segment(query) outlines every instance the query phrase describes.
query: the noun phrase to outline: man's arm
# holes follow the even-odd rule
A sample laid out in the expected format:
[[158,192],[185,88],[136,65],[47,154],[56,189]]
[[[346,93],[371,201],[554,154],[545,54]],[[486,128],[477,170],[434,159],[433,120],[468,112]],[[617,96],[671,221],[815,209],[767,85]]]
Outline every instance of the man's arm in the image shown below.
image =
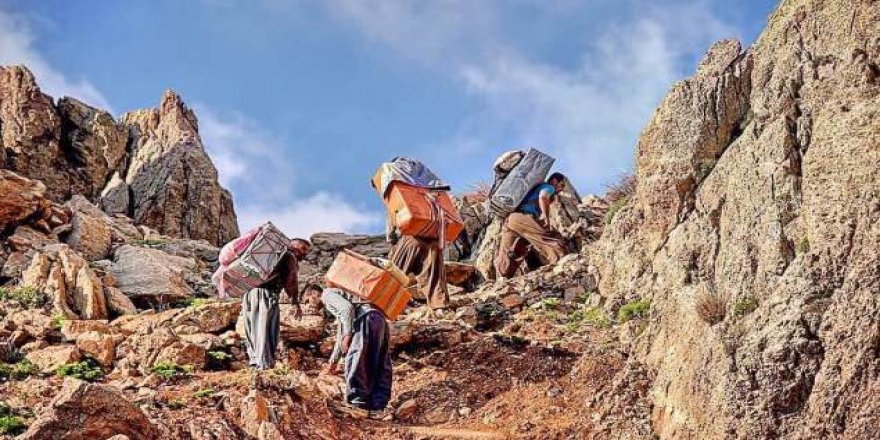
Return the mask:
[[544,226],[549,228],[550,224],[549,220],[550,216],[550,207],[552,200],[553,192],[549,190],[541,190],[539,194],[539,198],[538,202],[541,213],[539,218],[539,222]]
[[294,316],[297,320],[301,317],[302,313],[300,305],[300,293],[298,287],[298,263],[295,256],[288,252],[283,259],[284,269],[281,274],[283,278],[283,287],[291,301],[293,305],[293,310]]
[[355,310],[354,305],[336,291],[329,289],[322,294],[322,300],[327,310],[335,317],[338,322],[339,327],[333,353],[328,364],[332,365],[339,361],[350,346],[351,338],[354,330]]

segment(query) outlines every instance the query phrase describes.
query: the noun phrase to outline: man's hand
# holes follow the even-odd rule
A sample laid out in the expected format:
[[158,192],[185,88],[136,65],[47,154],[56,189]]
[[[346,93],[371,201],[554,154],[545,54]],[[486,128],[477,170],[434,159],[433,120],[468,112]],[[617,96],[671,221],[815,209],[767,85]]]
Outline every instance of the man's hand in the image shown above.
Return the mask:
[[293,303],[292,314],[293,312],[293,317],[296,321],[301,319],[303,314],[301,306],[299,303]]
[[539,224],[544,227],[549,229],[550,227],[550,222],[548,216],[545,214],[541,214],[539,218],[538,219]]
[[347,353],[350,347],[352,339],[352,334],[349,334],[344,336],[342,340],[342,344],[341,348],[343,353]]

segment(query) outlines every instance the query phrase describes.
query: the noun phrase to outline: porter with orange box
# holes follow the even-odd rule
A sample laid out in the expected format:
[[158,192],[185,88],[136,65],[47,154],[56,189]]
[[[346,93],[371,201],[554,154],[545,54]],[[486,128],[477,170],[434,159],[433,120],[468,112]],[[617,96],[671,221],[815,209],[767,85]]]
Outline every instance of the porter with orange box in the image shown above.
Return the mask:
[[344,248],[336,257],[325,276],[328,286],[339,288],[356,296],[382,310],[388,319],[394,320],[402,313],[412,296],[408,288],[410,278],[388,261],[383,259],[371,258]]

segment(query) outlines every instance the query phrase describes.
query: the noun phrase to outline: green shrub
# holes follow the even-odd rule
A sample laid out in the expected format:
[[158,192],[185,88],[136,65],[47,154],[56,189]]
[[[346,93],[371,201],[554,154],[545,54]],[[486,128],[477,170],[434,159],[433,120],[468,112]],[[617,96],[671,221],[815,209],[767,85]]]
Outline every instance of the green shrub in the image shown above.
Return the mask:
[[748,295],[744,297],[737,300],[734,304],[734,314],[738,317],[742,317],[752,312],[757,309],[758,305],[757,298],[752,295]]
[[551,297],[549,298],[544,298],[533,306],[535,309],[542,310],[557,310],[561,302],[560,302],[559,298]]
[[232,360],[232,355],[226,352],[218,350],[207,351],[207,359],[208,357],[207,368],[210,370],[217,371],[224,370],[228,369],[231,364]]
[[166,406],[170,409],[178,410],[186,407],[186,404],[182,401],[178,399],[176,399],[168,402],[167,402]]
[[186,365],[180,365],[174,362],[166,361],[157,363],[153,367],[151,371],[166,381],[178,378],[189,376],[192,372],[192,366]]
[[178,308],[184,308],[189,307],[198,308],[206,304],[206,298],[190,298],[185,300],[179,301],[173,304],[173,307]]
[[23,360],[13,364],[0,363],[0,381],[4,381],[13,380],[18,381],[23,380],[30,376],[37,374],[37,367],[29,361]]
[[32,286],[19,286],[17,287],[0,287],[0,300],[8,301],[29,309],[38,308],[43,306],[48,302],[48,298],[45,293]]
[[18,435],[26,431],[27,426],[20,417],[16,416],[8,415],[6,416],[0,416],[0,434],[12,436]]
[[57,331],[59,331],[62,329],[63,325],[67,320],[63,315],[59,314],[54,314],[52,317],[51,324],[53,329]]
[[214,396],[216,393],[215,389],[207,388],[205,389],[201,389],[194,392],[193,396],[197,398],[208,398]]
[[628,196],[617,199],[611,203],[605,215],[604,220],[605,224],[607,225],[611,224],[613,220],[619,211],[628,204],[629,200]]
[[798,253],[803,254],[807,254],[810,250],[810,243],[808,238],[807,237],[803,237],[798,243],[797,248]]
[[572,332],[580,329],[586,325],[602,328],[610,326],[610,321],[602,309],[595,307],[581,307],[570,314],[567,325],[567,329]]
[[650,301],[646,300],[637,300],[626,304],[618,310],[618,322],[623,323],[627,322],[635,318],[640,318],[645,316],[650,309]]
[[62,377],[72,377],[90,382],[93,382],[99,380],[103,377],[103,372],[99,364],[93,358],[86,358],[80,362],[66,364],[61,366],[56,369],[56,375]]

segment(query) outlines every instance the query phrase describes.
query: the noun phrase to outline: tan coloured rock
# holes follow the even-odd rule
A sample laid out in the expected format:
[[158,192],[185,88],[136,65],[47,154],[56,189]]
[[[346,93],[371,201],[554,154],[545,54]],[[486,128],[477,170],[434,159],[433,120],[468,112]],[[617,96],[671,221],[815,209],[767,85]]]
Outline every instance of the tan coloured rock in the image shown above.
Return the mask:
[[104,291],[107,302],[108,311],[116,316],[129,315],[133,315],[139,313],[136,307],[129,297],[124,294],[118,287],[109,287],[105,286]]
[[61,144],[67,155],[71,160],[71,171],[77,178],[71,182],[75,185],[72,192],[94,200],[98,197],[109,177],[123,164],[128,140],[128,133],[124,126],[117,124],[109,113],[92,107],[73,98],[65,97],[58,100],[57,110],[62,122]]
[[39,417],[20,438],[29,440],[60,439],[74,440],[105,439],[112,436],[124,435],[133,440],[154,440],[160,438],[159,430],[136,405],[128,401],[120,391],[108,385],[92,384],[69,378],[64,383],[61,390],[53,401],[48,411]]
[[94,272],[79,255],[70,250],[66,245],[53,245],[45,248],[43,252],[36,254],[33,258],[30,265],[21,276],[23,284],[39,288],[52,298],[56,312],[68,319],[106,319],[108,315],[106,302],[101,281]]
[[113,332],[113,329],[109,326],[107,321],[101,320],[82,320],[70,319],[68,320],[64,320],[61,325],[61,333],[67,341],[75,341],[82,335],[89,332],[95,332],[101,334],[109,334]]
[[191,297],[193,292],[190,286],[185,282],[185,272],[194,272],[197,268],[196,262],[191,259],[173,256],[156,249],[145,248],[129,245],[123,245],[114,252],[114,260],[109,270],[117,282],[119,289],[135,301],[144,301],[157,304],[171,302]]
[[[23,66],[12,66],[0,68],[0,129],[0,159],[4,159],[4,168],[27,178],[41,181],[44,186],[40,193],[45,192],[47,197],[59,202],[70,196],[71,181],[66,171],[67,165],[60,147],[61,121],[56,111],[51,97],[41,92],[31,72]],[[18,194],[3,190],[3,194]]]
[[110,220],[108,216],[80,195],[76,195],[65,204],[73,211],[72,224],[72,229],[65,241],[70,247],[88,261],[102,260],[108,256],[112,242],[113,232],[110,226]]
[[4,195],[0,199],[0,229],[4,229],[10,226],[17,224],[41,210],[47,205],[46,194],[46,186],[41,182],[28,179],[6,169],[0,169],[0,194]]
[[112,367],[115,358],[116,340],[114,336],[96,331],[90,331],[79,335],[76,339],[76,346],[83,354],[96,360],[102,367]]
[[67,364],[77,362],[82,358],[80,351],[73,345],[54,345],[30,352],[26,355],[26,359],[38,367],[41,372],[49,374],[53,374],[58,367]]
[[240,406],[240,426],[245,432],[252,436],[258,436],[261,425],[265,422],[271,422],[271,413],[268,401],[259,391],[253,390],[246,397],[242,399]]

